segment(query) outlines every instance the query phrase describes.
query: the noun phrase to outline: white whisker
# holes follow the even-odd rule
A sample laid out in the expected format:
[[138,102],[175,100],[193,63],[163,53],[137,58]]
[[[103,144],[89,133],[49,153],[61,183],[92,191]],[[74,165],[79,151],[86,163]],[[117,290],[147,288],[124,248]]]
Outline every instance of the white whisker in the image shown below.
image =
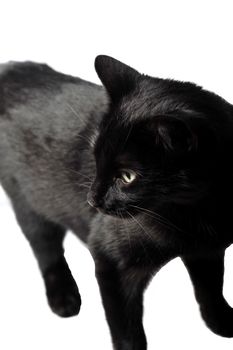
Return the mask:
[[140,211],[147,215],[155,218],[158,222],[158,223],[162,224],[167,227],[172,229],[172,228],[184,233],[184,231],[171,222],[167,219],[159,214],[155,212],[142,207],[137,206],[133,205],[129,205],[134,208],[135,208]]
[[84,119],[79,115],[71,105],[67,103],[67,105],[66,103],[67,107],[71,110],[69,111],[73,111],[71,112],[80,120],[84,123],[85,123]]
[[130,250],[132,251],[131,240],[129,231],[127,225],[125,223],[125,221],[124,221],[122,216],[120,212],[118,210],[118,213],[120,216],[122,220],[122,223],[127,234],[129,245]]
[[89,179],[92,184],[93,180],[93,179],[87,175],[80,172],[71,168],[66,168],[67,170],[73,172],[73,173],[81,176],[88,179],[88,181]]
[[149,239],[153,241],[153,237],[146,231],[142,225],[131,213],[127,211],[128,215],[133,219],[144,232]]

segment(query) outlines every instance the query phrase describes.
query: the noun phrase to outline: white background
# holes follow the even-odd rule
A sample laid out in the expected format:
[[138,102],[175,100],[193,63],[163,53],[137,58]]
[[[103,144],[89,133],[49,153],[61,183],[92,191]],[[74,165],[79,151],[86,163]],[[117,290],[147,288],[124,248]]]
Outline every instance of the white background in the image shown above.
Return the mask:
[[[24,1],[0,0],[0,62],[11,60],[31,60],[45,62],[61,71],[75,75],[94,82],[99,82],[92,66],[96,54],[108,54],[125,62],[142,72],[155,76],[173,78],[193,81],[221,95],[229,101],[233,103],[233,43],[232,39],[233,25],[231,1],[145,1],[111,1],[91,0],[75,1]],[[81,292],[83,303],[79,316],[68,319],[61,319],[51,313],[46,303],[43,284],[34,257],[15,220],[14,215],[4,194],[0,192],[0,274],[1,278],[0,295],[0,348],[5,350],[22,349],[27,350],[58,349],[101,349],[106,350],[111,349],[111,343],[94,275],[94,265],[86,248],[70,233],[66,240],[66,255]],[[180,260],[177,259],[161,270],[151,283],[145,295],[145,313],[144,322],[148,340],[148,349],[186,349],[232,349],[233,340],[219,337],[211,333],[205,326],[200,317],[188,276]],[[233,305],[233,249],[229,247],[226,258],[226,271],[224,292],[229,302]]]

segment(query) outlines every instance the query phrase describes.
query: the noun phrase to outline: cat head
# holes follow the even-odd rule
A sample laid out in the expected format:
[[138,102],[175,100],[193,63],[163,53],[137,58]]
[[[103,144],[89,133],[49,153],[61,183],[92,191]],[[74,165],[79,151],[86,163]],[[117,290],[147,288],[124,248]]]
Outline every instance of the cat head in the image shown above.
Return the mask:
[[108,93],[110,101],[109,110],[104,117],[99,127],[99,135],[96,141],[94,149],[96,164],[96,177],[91,187],[88,197],[89,204],[108,214],[115,216],[126,216],[135,215],[140,209],[149,210],[157,209],[171,205],[193,205],[199,201],[207,195],[212,180],[217,149],[213,128],[215,115],[211,114],[212,123],[209,122],[208,114],[213,107],[213,102],[216,106],[215,111],[219,108],[216,97],[193,84],[149,77],[141,74],[132,68],[108,56],[97,56],[95,66],[97,73]]

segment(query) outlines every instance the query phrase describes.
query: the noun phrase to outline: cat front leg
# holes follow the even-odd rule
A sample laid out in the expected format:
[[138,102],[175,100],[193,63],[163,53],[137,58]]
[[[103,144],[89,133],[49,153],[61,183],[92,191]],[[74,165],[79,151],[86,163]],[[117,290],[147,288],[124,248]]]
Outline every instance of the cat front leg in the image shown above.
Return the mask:
[[115,350],[147,350],[147,343],[142,321],[143,313],[143,293],[152,275],[155,271],[157,267],[140,264],[130,264],[122,266],[114,261],[113,259],[100,252],[95,252],[94,257],[96,270],[96,274],[101,294],[107,320],[109,325],[113,343]]
[[[109,325],[113,343],[115,350],[146,350],[147,344],[142,322],[143,310],[143,292],[149,277],[145,275],[140,282],[135,268],[133,277],[133,272],[128,269],[119,270],[113,262],[102,255],[95,259],[96,273],[96,277],[98,281],[107,320]],[[130,272],[132,276],[130,278]]]
[[197,256],[181,257],[188,271],[194,287],[195,295],[200,307],[201,314],[208,327],[216,334],[226,337],[233,337],[233,308],[230,307],[224,298],[223,293],[224,261],[224,250],[216,253],[207,254],[201,257]]

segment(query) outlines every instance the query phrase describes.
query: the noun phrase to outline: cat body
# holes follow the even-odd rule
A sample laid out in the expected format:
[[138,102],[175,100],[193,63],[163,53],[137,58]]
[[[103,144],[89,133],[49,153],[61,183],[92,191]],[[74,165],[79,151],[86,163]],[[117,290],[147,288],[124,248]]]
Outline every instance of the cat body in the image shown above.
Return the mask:
[[[2,72],[1,83],[2,92],[1,100],[2,106],[5,110],[1,115],[1,162],[0,175],[3,187],[14,196],[18,197],[18,191],[23,195],[32,209],[53,221],[69,228],[78,233],[86,240],[91,211],[89,205],[83,205],[86,201],[86,195],[82,184],[87,182],[95,170],[91,141],[101,117],[106,110],[107,102],[106,93],[102,87],[77,79],[59,74],[46,66],[29,62],[10,64],[9,68]],[[83,215],[77,215],[82,210],[87,212]],[[76,163],[74,169],[72,161]],[[72,176],[75,181],[71,181]],[[82,224],[84,229],[82,234]]]
[[233,337],[233,311],[222,296],[224,265],[224,251],[233,242],[232,223],[233,169],[231,159],[233,152],[233,107],[220,97],[193,84],[147,77],[116,60],[106,56],[98,56],[95,63],[96,70],[105,88],[55,71],[45,65],[33,63],[10,63],[0,68],[0,182],[10,198],[19,224],[32,247],[45,282],[48,301],[53,311],[59,315],[65,317],[78,314],[81,302],[79,292],[65,259],[62,244],[66,230],[70,229],[87,244],[95,262],[97,278],[115,350],[146,350],[146,339],[142,325],[143,305],[143,292],[151,278],[164,264],[176,257],[181,257],[190,275],[202,315],[209,328],[219,335]]

